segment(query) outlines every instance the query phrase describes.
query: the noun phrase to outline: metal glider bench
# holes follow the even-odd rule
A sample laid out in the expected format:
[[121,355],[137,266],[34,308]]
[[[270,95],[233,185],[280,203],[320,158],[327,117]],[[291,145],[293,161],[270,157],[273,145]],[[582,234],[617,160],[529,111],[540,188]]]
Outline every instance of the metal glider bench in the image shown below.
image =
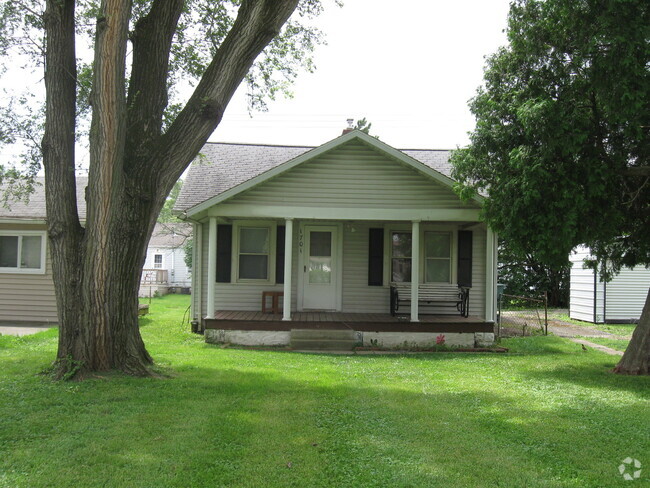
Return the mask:
[[[468,317],[469,311],[469,287],[445,283],[425,283],[419,284],[418,291],[418,302],[427,305],[433,305],[439,303],[446,303],[455,304],[457,309],[463,317]],[[411,283],[391,283],[390,290],[390,311],[392,316],[395,316],[399,309],[400,303],[411,302]]]

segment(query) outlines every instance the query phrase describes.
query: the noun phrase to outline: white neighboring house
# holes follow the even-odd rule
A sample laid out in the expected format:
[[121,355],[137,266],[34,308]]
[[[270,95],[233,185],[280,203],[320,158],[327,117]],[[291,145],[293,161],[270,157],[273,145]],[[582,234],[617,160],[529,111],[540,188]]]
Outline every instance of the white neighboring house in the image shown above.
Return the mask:
[[157,223],[155,227],[148,245],[146,258],[143,269],[139,296],[144,297],[152,296],[156,291],[160,296],[170,292],[185,292],[189,293],[191,285],[191,273],[186,264],[184,246],[192,234],[192,224],[180,223]]
[[589,249],[583,246],[579,246],[570,257],[572,265],[570,276],[570,299],[569,314],[570,318],[594,323],[631,323],[639,320],[650,286],[650,269],[640,266],[632,268],[623,268],[620,273],[607,283],[601,281],[593,269],[585,269],[583,265],[585,259],[590,256]]

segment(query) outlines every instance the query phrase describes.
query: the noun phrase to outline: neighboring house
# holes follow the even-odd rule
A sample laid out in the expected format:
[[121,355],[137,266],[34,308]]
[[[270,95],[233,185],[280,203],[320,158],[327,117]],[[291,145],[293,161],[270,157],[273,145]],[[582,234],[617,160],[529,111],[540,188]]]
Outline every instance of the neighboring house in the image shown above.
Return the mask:
[[192,234],[192,225],[185,223],[157,223],[148,244],[146,259],[143,268],[140,290],[140,296],[147,297],[156,293],[163,295],[171,291],[188,292],[191,286],[191,275],[185,261],[185,245]]
[[[49,324],[58,322],[55,294],[52,278],[51,262],[46,233],[46,216],[44,178],[36,178],[35,192],[30,195],[28,202],[9,200],[9,209],[0,204],[0,322],[9,323],[22,323]],[[77,196],[80,218],[85,219],[85,210],[84,189],[87,183],[86,178],[78,178]],[[0,193],[4,194],[6,188],[0,187]]]
[[[175,206],[175,213],[193,223],[195,235],[192,310],[199,329],[205,329],[206,340],[246,344],[289,344],[307,329],[337,330],[352,334],[357,343],[391,346],[403,344],[431,344],[442,333],[447,344],[470,345],[492,342],[496,303],[496,236],[479,218],[482,197],[463,203],[452,190],[448,150],[398,150],[359,131],[352,131],[318,147],[207,143],[191,167]],[[391,282],[402,287],[400,298],[415,297],[430,289],[458,290],[458,283],[469,287],[469,317],[460,316],[454,304],[434,302],[432,307],[416,299],[411,306],[402,302],[396,317],[391,316]]]
[[632,323],[638,321],[647,297],[650,286],[650,269],[640,266],[632,268],[624,268],[609,282],[602,282],[593,269],[584,268],[584,260],[590,257],[588,248],[580,245],[570,257],[572,267],[570,275],[570,283],[569,314],[570,318],[594,323]]

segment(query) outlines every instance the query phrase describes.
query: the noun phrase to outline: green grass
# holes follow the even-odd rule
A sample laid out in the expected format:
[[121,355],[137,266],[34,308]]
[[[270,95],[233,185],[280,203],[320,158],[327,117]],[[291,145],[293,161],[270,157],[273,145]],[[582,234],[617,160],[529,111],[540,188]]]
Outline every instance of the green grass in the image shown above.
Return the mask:
[[59,383],[39,374],[53,359],[57,344],[56,330],[21,339],[0,337],[0,487],[363,487],[603,487],[628,486],[618,472],[619,462],[630,455],[644,464],[642,479],[628,483],[631,487],[650,486],[650,378],[622,377],[610,373],[617,359],[556,337],[527,337],[504,341],[510,354],[425,354],[394,356],[337,356],[222,348],[206,344],[180,323],[189,299],[185,296],[169,296],[153,301],[150,315],[142,319],[141,332],[159,368],[170,375],[170,379],[137,379],[111,375],[78,383]]
[[585,340],[614,349],[620,351],[625,351],[629,343],[629,339],[615,339],[595,337],[583,337]]

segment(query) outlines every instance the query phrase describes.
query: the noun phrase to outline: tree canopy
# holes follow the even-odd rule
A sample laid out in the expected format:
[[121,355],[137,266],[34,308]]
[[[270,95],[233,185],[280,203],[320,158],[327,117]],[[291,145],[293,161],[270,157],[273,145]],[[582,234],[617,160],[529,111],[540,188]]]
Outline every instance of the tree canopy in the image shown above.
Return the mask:
[[613,267],[650,262],[650,191],[648,161],[650,146],[650,80],[649,5],[643,0],[592,0],[576,2],[571,0],[520,0],[513,3],[509,17],[508,37],[510,44],[487,59],[485,82],[469,105],[478,122],[469,147],[454,153],[455,177],[461,183],[463,196],[479,191],[487,193],[485,216],[496,232],[551,263],[564,264],[572,248],[586,243],[599,258],[608,259]]
[[[650,69],[650,4],[644,0],[516,0],[511,6],[507,31],[509,44],[487,59],[483,84],[469,105],[477,121],[468,147],[455,151],[452,160],[460,194],[465,198],[479,192],[487,196],[483,212],[486,220],[518,253],[532,254],[537,259],[556,268],[566,265],[570,251],[578,244],[588,245],[606,279],[623,266],[650,265]],[[648,372],[650,340],[646,331],[644,364],[638,365],[641,371]]]

